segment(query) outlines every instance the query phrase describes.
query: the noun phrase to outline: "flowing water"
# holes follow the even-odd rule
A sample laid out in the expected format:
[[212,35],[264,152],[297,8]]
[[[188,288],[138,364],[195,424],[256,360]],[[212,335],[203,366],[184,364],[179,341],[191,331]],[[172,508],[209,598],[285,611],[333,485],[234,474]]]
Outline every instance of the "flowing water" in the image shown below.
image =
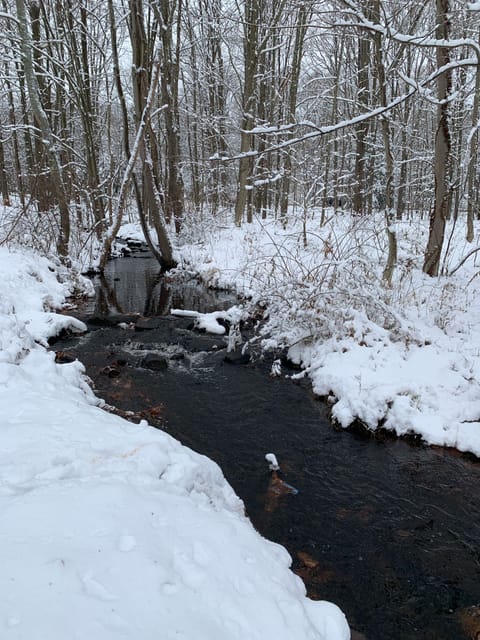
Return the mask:
[[[270,377],[271,356],[247,361],[227,355],[224,338],[195,333],[189,319],[164,315],[173,307],[208,311],[232,305],[232,295],[211,293],[194,283],[176,285],[164,281],[149,254],[139,251],[134,257],[111,260],[105,278],[96,279],[97,297],[76,314],[88,323],[90,330],[83,338],[64,338],[54,344],[60,362],[77,356],[85,364],[99,396],[123,411],[134,411],[133,420],[143,417],[217,462],[243,502],[253,524],[262,535],[285,546],[292,556],[294,569],[304,580],[311,597],[335,601],[345,612],[357,638],[372,640],[457,640],[480,637],[480,611],[473,607],[480,602],[480,464],[476,460],[452,451],[412,444],[384,436],[373,437],[358,430],[346,431],[335,429],[329,421],[327,406],[313,396],[307,382],[295,383],[283,377]],[[264,454],[275,452],[281,467],[280,481],[271,476]],[[149,319],[133,317],[136,312]]]

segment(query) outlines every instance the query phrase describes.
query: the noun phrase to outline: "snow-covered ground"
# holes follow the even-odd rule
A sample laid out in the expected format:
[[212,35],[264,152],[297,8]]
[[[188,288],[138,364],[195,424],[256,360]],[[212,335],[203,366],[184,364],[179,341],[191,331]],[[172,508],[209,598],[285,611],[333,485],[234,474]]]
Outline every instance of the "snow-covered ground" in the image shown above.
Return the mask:
[[473,247],[464,241],[465,229],[461,221],[447,228],[444,269],[454,274],[437,278],[426,277],[421,271],[428,221],[419,219],[396,223],[395,228],[399,245],[399,259],[391,289],[382,284],[387,239],[383,216],[353,218],[343,212],[333,213],[325,225],[320,227],[319,216],[309,213],[284,229],[272,220],[260,220],[238,229],[222,222],[206,221],[193,233],[187,234],[179,249],[183,267],[199,273],[208,284],[220,287],[235,287],[266,308],[266,323],[262,330],[264,347],[288,347],[290,358],[301,365],[310,378],[315,392],[331,401],[333,418],[345,428],[357,419],[373,430],[381,426],[398,434],[417,433],[428,443],[453,447],[480,455],[480,267],[475,253],[456,271],[460,261]]
[[[307,600],[302,582],[289,570],[290,558],[284,549],[259,537],[243,513],[243,507],[215,464],[145,423],[136,426],[104,411],[86,383],[80,362],[59,365],[45,348],[48,338],[66,327],[79,332],[85,328],[75,319],[55,313],[75,284],[83,288],[87,283],[27,249],[30,239],[22,236],[23,248],[0,248],[0,400],[2,408],[0,450],[0,637],[13,640],[83,638],[239,640],[272,637],[282,640],[346,640],[351,636],[345,618],[334,604]],[[224,221],[208,219],[185,231],[176,250],[182,268],[200,275],[209,286],[234,287],[266,311],[259,338],[265,348],[288,348],[290,358],[301,364],[318,394],[330,397],[333,417],[345,427],[357,418],[372,429],[382,426],[399,434],[418,433],[429,443],[451,446],[480,455],[480,280],[475,253],[457,270],[463,256],[472,248],[464,242],[462,225],[448,229],[449,246],[444,266],[452,275],[431,279],[420,272],[427,222],[421,219],[396,224],[400,258],[391,289],[381,285],[386,239],[382,217],[353,219],[344,214],[332,215],[323,227],[311,213],[285,230],[273,221],[256,221],[239,229]],[[215,326],[215,313],[195,321]],[[139,234],[135,224],[123,229],[125,235]],[[283,374],[278,361],[272,374]]]
[[55,364],[54,355],[41,346],[62,328],[82,331],[80,322],[54,313],[72,286],[60,268],[26,249],[16,250],[0,249],[0,487],[0,637],[4,640],[128,639],[245,640],[346,640],[351,636],[345,618],[334,604],[307,600],[303,584],[289,569],[290,559],[286,551],[257,534],[243,513],[243,506],[214,463],[145,423],[136,426],[103,410],[85,382],[81,363]]

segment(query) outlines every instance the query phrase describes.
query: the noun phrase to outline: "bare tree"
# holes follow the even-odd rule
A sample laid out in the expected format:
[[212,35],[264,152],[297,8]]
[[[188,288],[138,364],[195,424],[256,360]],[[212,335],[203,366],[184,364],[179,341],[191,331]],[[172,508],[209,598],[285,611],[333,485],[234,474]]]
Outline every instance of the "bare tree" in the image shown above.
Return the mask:
[[182,0],[160,0],[152,3],[159,25],[159,32],[162,45],[162,72],[160,81],[162,102],[165,107],[164,111],[166,150],[167,180],[164,196],[165,200],[165,210],[167,222],[173,217],[176,231],[180,231],[184,212],[184,186],[180,163],[179,105],[178,98],[180,56],[179,55]]
[[[468,145],[467,180],[466,186],[467,190],[467,231],[466,238],[468,242],[473,242],[474,236],[474,220],[475,214],[478,210],[479,201],[477,179],[477,157],[478,153],[480,105],[480,59],[479,59],[475,76],[475,81],[472,110],[471,115],[471,124],[470,139]],[[479,31],[479,42],[480,40],[480,29]]]
[[[301,69],[308,24],[312,16],[313,8],[313,2],[300,4],[298,8],[296,20],[295,35],[291,63],[289,66],[289,86],[287,104],[287,123],[294,123],[296,118],[297,103]],[[285,225],[287,220],[289,199],[291,187],[292,169],[292,165],[293,159],[290,153],[286,153],[283,168],[284,175],[282,180],[280,202],[280,215]]]
[[[138,212],[147,243],[162,266],[166,269],[171,268],[176,265],[172,252],[172,248],[166,226],[163,221],[162,202],[162,196],[152,157],[156,150],[157,141],[149,118],[145,118],[146,100],[149,88],[152,84],[151,74],[155,52],[153,48],[155,41],[154,37],[147,39],[144,20],[143,0],[130,0],[130,33],[132,48],[132,80],[137,130],[144,129],[143,134],[139,139],[138,150],[142,163],[143,201],[142,210]],[[157,235],[159,251],[152,241],[149,230],[149,221],[154,225]],[[160,74],[156,74],[157,82]],[[162,64],[162,74],[165,69]]]
[[[355,160],[355,177],[353,199],[353,211],[358,214],[365,213],[366,206],[367,184],[367,138],[369,131],[369,121],[365,121],[358,123],[355,127],[356,139]],[[369,109],[370,101],[371,50],[372,41],[370,33],[363,29],[360,32],[358,42],[357,64],[358,84],[357,95],[358,107],[363,112]],[[371,4],[370,0],[365,0],[365,5],[364,9],[367,20],[371,17]]]
[[[451,138],[449,122],[449,100],[452,83],[452,71],[449,67],[450,59],[450,48],[447,43],[444,47],[438,44],[436,51],[437,66],[439,70],[445,69],[437,78],[437,96],[438,100],[437,113],[437,127],[435,139],[434,169],[435,187],[434,203],[430,216],[430,231],[424,258],[423,271],[430,276],[438,276],[442,248],[444,239],[446,221],[449,216],[450,198],[450,186],[449,182],[451,157]],[[449,14],[449,0],[436,0],[437,21],[436,32],[436,39],[441,42],[448,43],[450,38],[451,26]]]
[[[128,188],[134,172],[135,164],[140,154],[143,154],[143,163],[146,164],[147,187],[153,190],[153,176],[150,170],[146,148],[145,139],[146,133],[150,125],[151,111],[159,80],[160,70],[160,65],[158,61],[153,67],[152,77],[145,100],[144,108],[139,121],[133,147],[124,173],[119,195],[117,210],[114,222],[106,235],[99,267],[104,270],[112,245],[120,229],[128,198]],[[162,266],[169,269],[176,264],[172,256],[172,248],[165,225],[161,222],[163,233],[160,238],[160,254],[151,241],[146,220],[143,215],[141,219],[146,238]],[[160,207],[158,196],[154,196],[155,200],[155,206]]]
[[60,222],[57,243],[57,251],[62,258],[67,258],[69,249],[70,223],[70,213],[66,189],[63,179],[62,168],[57,145],[47,116],[42,102],[40,89],[34,69],[33,50],[33,43],[29,28],[24,0],[16,0],[17,20],[22,62],[29,99],[33,114],[47,151],[50,172],[52,178],[51,183],[55,193],[60,215]]

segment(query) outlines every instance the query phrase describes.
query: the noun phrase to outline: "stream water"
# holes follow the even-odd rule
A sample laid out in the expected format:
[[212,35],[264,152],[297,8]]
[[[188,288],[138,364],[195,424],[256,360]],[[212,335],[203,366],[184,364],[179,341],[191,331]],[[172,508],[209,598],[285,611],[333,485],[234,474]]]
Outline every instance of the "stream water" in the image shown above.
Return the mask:
[[[98,395],[122,411],[133,411],[133,420],[143,417],[217,462],[243,502],[253,524],[262,535],[285,546],[293,557],[293,568],[304,580],[310,597],[335,601],[345,612],[357,638],[372,640],[458,640],[480,636],[480,559],[480,463],[453,451],[416,445],[394,439],[335,429],[328,420],[328,407],[312,395],[308,382],[296,383],[282,377],[270,377],[271,357],[244,360],[228,356],[224,338],[193,332],[190,319],[165,315],[171,307],[208,311],[232,305],[232,295],[212,294],[193,282],[178,286],[164,281],[149,254],[139,250],[133,257],[110,261],[105,278],[95,280],[97,297],[76,313],[91,329],[84,337],[65,337],[54,344],[59,363],[76,356],[84,363]],[[273,483],[264,455],[274,451],[280,463],[282,479],[298,491],[284,491],[285,485]],[[118,327],[119,322],[132,323],[126,330]]]

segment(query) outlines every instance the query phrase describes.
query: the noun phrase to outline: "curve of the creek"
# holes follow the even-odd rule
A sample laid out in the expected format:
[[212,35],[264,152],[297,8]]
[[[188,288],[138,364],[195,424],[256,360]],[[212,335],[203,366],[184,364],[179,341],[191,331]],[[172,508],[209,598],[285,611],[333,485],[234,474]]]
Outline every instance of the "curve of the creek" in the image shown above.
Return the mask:
[[[61,363],[76,357],[84,363],[97,395],[137,422],[140,416],[217,462],[238,495],[243,499],[249,519],[262,535],[285,546],[293,558],[293,569],[304,579],[310,597],[331,600],[345,610],[355,638],[371,640],[459,640],[480,637],[480,465],[476,459],[448,450],[413,444],[391,438],[335,429],[328,420],[328,407],[311,393],[308,381],[297,383],[283,377],[270,377],[271,356],[246,361],[227,354],[225,339],[193,331],[190,319],[168,316],[171,306],[205,312],[227,307],[235,302],[230,294],[213,293],[192,282],[177,284],[165,281],[152,257],[142,247],[129,257],[111,260],[103,277],[94,278],[97,297],[72,313],[86,322],[90,331],[82,337],[65,336],[52,345]],[[281,466],[281,479],[296,489],[297,493],[272,480],[264,454],[274,452]]]

